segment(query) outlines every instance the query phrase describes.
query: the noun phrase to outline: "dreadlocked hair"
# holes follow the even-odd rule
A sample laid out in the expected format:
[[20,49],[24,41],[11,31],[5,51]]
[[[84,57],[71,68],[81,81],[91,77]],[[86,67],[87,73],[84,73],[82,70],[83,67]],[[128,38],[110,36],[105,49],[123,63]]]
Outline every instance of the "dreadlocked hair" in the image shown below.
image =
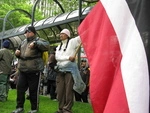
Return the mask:
[[[65,49],[63,50],[66,51],[70,38],[68,38]],[[59,49],[60,51],[63,43],[61,42]]]

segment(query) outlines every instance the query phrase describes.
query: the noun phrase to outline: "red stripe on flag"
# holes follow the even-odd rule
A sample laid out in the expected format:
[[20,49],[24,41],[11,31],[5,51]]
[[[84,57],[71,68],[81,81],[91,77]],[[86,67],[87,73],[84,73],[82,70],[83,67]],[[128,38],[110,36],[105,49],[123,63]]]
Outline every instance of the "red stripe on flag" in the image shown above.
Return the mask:
[[95,113],[129,113],[129,110],[126,97],[120,66],[120,61],[121,63],[122,56],[119,45],[118,39],[115,32],[113,27],[108,17],[104,8],[100,2],[98,2],[98,4],[94,7],[90,13],[81,24],[78,30],[81,37],[82,42],[90,65],[91,76],[90,79],[90,97],[94,112]]

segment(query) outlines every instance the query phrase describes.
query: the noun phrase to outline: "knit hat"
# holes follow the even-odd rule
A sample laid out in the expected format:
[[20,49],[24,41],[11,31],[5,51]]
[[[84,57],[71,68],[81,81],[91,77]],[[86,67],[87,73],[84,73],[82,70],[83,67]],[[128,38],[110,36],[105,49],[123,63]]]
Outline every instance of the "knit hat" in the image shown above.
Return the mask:
[[34,26],[30,26],[26,29],[25,33],[30,32],[34,32],[32,33],[36,34],[36,31]]
[[69,38],[70,36],[70,31],[68,29],[64,29],[60,32],[66,34]]
[[3,45],[4,48],[9,48],[10,44],[11,43],[7,40],[5,40],[2,45]]

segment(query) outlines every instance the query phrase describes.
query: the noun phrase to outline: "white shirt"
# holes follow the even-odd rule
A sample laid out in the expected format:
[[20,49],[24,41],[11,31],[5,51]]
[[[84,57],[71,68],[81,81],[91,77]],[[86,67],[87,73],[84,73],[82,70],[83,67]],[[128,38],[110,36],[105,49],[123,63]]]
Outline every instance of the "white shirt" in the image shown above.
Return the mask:
[[[64,67],[66,67],[69,62],[71,62],[69,59],[70,56],[74,56],[75,53],[78,46],[80,45],[81,41],[79,36],[76,37],[71,39],[70,38],[67,48],[66,47],[67,41],[69,39],[67,39],[61,42],[63,43],[61,49],[62,50],[59,50],[60,46],[60,45],[56,48],[56,52],[55,56],[57,61],[57,65],[59,68]],[[66,49],[65,51],[64,52],[65,47]]]

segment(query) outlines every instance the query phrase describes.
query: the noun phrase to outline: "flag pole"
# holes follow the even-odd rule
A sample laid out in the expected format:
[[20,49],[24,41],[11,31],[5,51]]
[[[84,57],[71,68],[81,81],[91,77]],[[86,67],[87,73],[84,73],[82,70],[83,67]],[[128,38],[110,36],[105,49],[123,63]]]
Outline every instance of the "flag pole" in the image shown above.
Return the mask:
[[76,56],[79,51],[82,44],[83,43],[80,43],[75,52],[74,57],[76,57]]

